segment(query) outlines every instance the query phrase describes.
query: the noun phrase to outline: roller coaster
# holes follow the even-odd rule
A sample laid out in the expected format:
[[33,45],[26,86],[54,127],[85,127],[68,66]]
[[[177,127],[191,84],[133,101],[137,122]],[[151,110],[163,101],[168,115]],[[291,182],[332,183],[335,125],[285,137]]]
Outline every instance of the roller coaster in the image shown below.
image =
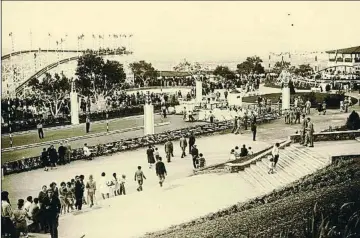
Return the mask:
[[22,93],[30,79],[40,77],[50,70],[55,68],[60,65],[75,61],[81,56],[88,53],[93,53],[101,56],[128,55],[133,53],[127,50],[124,46],[115,50],[105,49],[100,49],[96,51],[90,50],[56,50],[50,49],[28,50],[16,51],[1,57],[2,61],[2,96],[18,95]]

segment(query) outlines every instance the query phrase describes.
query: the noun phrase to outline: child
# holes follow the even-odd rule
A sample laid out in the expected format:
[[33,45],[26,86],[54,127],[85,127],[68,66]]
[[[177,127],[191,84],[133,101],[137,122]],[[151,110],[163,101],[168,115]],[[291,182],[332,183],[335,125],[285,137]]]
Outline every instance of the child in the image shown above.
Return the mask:
[[122,175],[122,178],[120,182],[120,195],[126,195],[125,185],[126,177],[125,175]]
[[274,160],[272,155],[269,155],[268,158],[270,163],[269,164],[269,169],[268,174],[273,174],[274,172]]
[[253,154],[252,147],[248,147],[248,155],[252,155]]
[[206,164],[206,162],[205,158],[204,158],[202,153],[200,153],[199,156],[200,156],[198,160],[199,160],[199,168],[204,168]]
[[236,159],[235,154],[235,149],[231,149],[230,156],[229,155],[229,160],[235,160]]
[[135,176],[134,177],[135,181],[138,181],[139,187],[138,186],[137,191],[140,191],[138,192],[142,191],[143,180],[147,178],[144,175],[143,171],[141,170],[141,166],[138,166],[138,170],[135,172]]

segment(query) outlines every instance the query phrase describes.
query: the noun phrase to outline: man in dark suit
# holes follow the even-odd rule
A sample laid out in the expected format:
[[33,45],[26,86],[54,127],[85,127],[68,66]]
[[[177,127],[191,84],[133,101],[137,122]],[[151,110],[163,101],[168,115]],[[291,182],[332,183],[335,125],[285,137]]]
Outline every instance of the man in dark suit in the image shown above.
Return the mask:
[[80,210],[82,209],[83,197],[83,191],[84,193],[83,187],[83,183],[81,181],[79,176],[76,176],[75,189],[75,197],[76,201],[75,205],[76,209]]
[[63,164],[63,165],[65,164],[65,160],[66,148],[67,147],[63,146],[63,143],[60,143],[60,145],[58,149],[59,160],[59,164]]
[[198,158],[199,152],[196,145],[193,145],[192,147],[191,154],[192,156],[194,169],[198,168],[197,167],[198,162]]
[[86,133],[89,133],[90,129],[90,118],[88,115],[86,118]]
[[51,238],[58,238],[58,220],[61,209],[61,204],[59,198],[53,195],[53,191],[54,190],[50,189],[46,192],[48,196],[43,200],[42,206],[44,210],[46,218],[46,220],[48,223],[50,230]]
[[247,150],[245,143],[241,149],[240,153],[240,157],[243,157],[248,155],[248,148]]
[[257,141],[256,140],[257,127],[256,122],[253,121],[251,124],[251,129],[253,136],[253,141]]
[[191,155],[192,149],[192,148],[195,144],[195,140],[196,141],[194,136],[192,132],[189,138],[189,152]]
[[156,173],[159,178],[159,183],[162,188],[163,183],[165,179],[166,174],[167,176],[167,172],[165,166],[166,165],[162,162],[162,158],[160,157],[159,156],[158,162],[156,164]]

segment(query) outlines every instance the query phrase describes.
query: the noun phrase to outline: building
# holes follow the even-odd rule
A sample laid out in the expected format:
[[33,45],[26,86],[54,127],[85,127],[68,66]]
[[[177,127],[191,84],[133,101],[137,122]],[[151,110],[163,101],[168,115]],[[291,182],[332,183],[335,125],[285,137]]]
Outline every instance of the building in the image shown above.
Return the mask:
[[355,46],[355,47],[326,51],[329,57],[328,66],[329,68],[333,68],[336,72],[338,71],[346,73],[353,73],[360,74],[360,46]]

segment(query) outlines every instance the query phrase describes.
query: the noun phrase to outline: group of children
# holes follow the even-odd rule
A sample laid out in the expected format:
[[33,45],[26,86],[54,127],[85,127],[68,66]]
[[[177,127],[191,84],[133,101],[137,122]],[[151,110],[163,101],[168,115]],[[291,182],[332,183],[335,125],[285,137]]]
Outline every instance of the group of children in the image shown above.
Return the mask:
[[250,147],[246,148],[246,146],[244,143],[243,146],[240,150],[239,146],[237,146],[233,149],[231,149],[229,160],[234,160],[239,158],[242,157],[249,155],[252,155],[253,153],[252,148]]

